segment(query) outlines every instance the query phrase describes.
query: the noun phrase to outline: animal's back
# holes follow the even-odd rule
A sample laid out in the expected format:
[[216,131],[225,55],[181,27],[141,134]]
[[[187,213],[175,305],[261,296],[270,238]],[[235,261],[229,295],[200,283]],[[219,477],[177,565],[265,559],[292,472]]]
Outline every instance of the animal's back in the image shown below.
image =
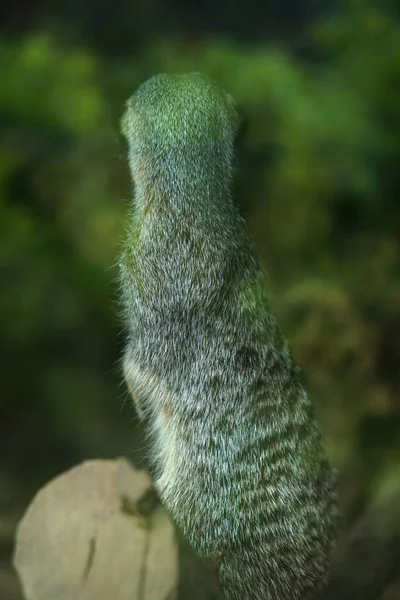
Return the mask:
[[[297,598],[305,590],[319,587],[327,570],[334,526],[335,494],[333,477],[323,449],[320,432],[314,418],[311,404],[300,382],[298,372],[276,324],[266,310],[260,309],[260,319],[256,322],[238,308],[229,314],[232,305],[229,301],[221,307],[220,318],[198,323],[198,329],[190,341],[198,340],[184,382],[176,381],[177,405],[176,415],[171,409],[169,426],[172,452],[159,482],[161,495],[176,521],[197,551],[205,556],[221,552],[220,577],[226,581],[231,598]],[[163,448],[168,454],[169,441],[162,437]],[[251,578],[241,577],[246,564]]]
[[[249,598],[295,599],[304,591],[318,586],[326,573],[333,534],[335,497],[333,477],[323,449],[320,432],[313,415],[312,406],[302,386],[297,369],[275,320],[268,310],[261,269],[253,257],[245,271],[237,272],[222,282],[226,292],[213,300],[207,290],[199,291],[194,304],[181,307],[175,314],[162,308],[162,304],[173,305],[174,299],[166,300],[164,288],[162,301],[149,316],[148,326],[159,328],[160,335],[146,351],[153,377],[148,394],[153,394],[157,408],[150,417],[154,439],[154,462],[158,478],[157,485],[162,499],[176,522],[196,550],[203,555],[221,554],[220,578],[227,581],[228,597],[239,599]],[[230,257],[229,263],[246,264],[240,257]],[[205,263],[202,278],[208,279],[210,270]],[[251,579],[242,576],[246,563]]]

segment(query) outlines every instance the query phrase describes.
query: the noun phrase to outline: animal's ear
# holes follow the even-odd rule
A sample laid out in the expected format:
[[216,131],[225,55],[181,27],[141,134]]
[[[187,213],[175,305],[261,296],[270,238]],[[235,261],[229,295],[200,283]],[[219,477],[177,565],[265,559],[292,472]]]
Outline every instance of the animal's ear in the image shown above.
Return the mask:
[[234,131],[236,135],[240,127],[241,119],[241,115],[239,114],[238,107],[236,100],[227,92],[224,90],[222,91],[227,106],[231,113],[232,120],[231,123],[233,127]]
[[120,131],[122,135],[126,140],[128,136],[128,126],[127,128],[128,122],[128,116],[126,111],[121,118],[120,121]]
[[248,130],[249,124],[249,118],[244,110],[243,106],[238,105],[236,110],[238,114],[239,119],[239,123],[237,132],[235,140],[235,146],[237,150],[242,151],[244,144],[244,140],[246,136]]
[[128,100],[125,106],[125,110],[120,120],[120,130],[122,134],[125,139],[128,139],[129,135],[129,114],[131,110],[132,112],[132,104],[131,100]]

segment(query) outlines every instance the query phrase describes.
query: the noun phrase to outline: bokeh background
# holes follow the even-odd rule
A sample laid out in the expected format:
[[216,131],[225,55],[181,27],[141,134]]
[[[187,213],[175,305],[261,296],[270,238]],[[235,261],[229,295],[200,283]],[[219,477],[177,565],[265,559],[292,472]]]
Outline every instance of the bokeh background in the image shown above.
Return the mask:
[[15,523],[36,490],[52,477],[85,458],[127,456],[139,465],[146,465],[146,438],[127,397],[119,366],[123,337],[119,314],[116,265],[131,187],[119,122],[124,103],[140,82],[156,72],[199,70],[210,74],[236,98],[247,117],[247,126],[238,157],[237,196],[269,276],[270,300],[303,373],[323,427],[331,460],[341,473],[342,528],[347,531],[379,490],[400,478],[400,13],[397,1],[331,0],[246,1],[120,0],[15,0],[0,8],[0,276],[0,598],[6,600],[21,598],[9,565]]

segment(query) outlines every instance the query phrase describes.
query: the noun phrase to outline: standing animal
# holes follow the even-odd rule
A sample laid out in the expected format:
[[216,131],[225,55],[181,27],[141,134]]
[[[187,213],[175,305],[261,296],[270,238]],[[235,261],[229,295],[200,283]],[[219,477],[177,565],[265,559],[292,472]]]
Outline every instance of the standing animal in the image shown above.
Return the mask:
[[198,73],[176,75],[160,74],[142,84],[128,102],[121,125],[128,144],[129,164],[135,190],[126,238],[120,260],[121,292],[128,338],[123,361],[124,376],[140,416],[148,423],[156,485],[162,501],[194,549],[201,555],[216,559],[220,584],[228,600],[296,600],[320,588],[326,578],[335,526],[336,504],[335,478],[329,464],[311,403],[283,335],[267,303],[263,271],[252,242],[233,199],[234,141],[240,123],[234,100],[211,79]]

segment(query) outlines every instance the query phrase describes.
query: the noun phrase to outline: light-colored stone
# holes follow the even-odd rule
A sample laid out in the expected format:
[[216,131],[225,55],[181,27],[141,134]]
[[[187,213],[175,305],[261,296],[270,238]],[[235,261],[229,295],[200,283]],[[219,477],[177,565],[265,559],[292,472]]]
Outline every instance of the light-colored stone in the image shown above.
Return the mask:
[[174,528],[166,512],[159,506],[152,515],[151,519],[147,553],[146,570],[144,581],[144,591],[143,598],[147,600],[174,600],[176,597],[176,591],[178,579],[178,554],[177,547],[175,543],[175,533]]
[[[176,591],[178,579],[177,553],[174,529],[160,504],[147,521],[135,507],[151,494],[152,486],[149,476],[145,472],[135,471],[125,459],[87,461],[56,478],[39,491],[28,508],[17,529],[14,564],[19,575],[26,600],[170,600]],[[132,510],[127,511],[125,505],[127,499]]]

